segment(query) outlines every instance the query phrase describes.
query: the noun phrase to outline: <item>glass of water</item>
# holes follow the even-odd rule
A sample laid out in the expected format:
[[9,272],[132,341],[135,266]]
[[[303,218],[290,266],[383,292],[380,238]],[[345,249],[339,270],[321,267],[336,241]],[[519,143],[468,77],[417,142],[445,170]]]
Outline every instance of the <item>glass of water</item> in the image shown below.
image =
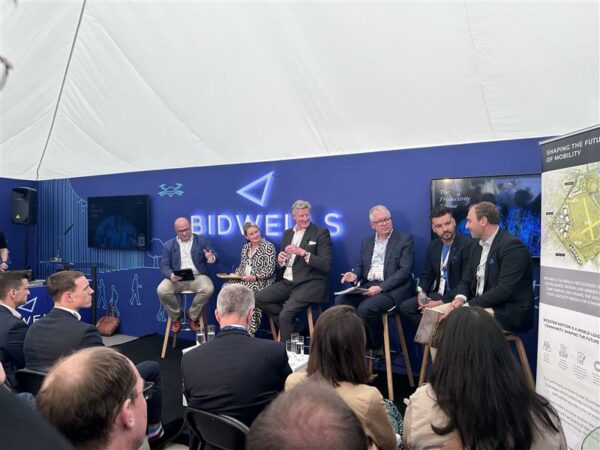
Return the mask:
[[203,345],[205,342],[206,344],[206,336],[205,331],[203,327],[202,327],[200,328],[199,328],[196,334],[196,339],[197,345]]
[[210,341],[215,338],[215,325],[208,325],[207,328],[207,340]]
[[303,355],[304,353],[304,343],[301,341],[295,341],[294,343],[295,351],[294,353],[299,356]]

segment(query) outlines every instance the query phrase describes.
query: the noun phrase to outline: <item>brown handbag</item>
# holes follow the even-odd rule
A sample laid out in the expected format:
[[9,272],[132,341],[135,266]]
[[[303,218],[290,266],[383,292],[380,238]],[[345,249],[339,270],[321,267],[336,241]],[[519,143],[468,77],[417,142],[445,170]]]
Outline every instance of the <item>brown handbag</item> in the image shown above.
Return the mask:
[[102,336],[112,336],[116,332],[118,328],[121,320],[117,317],[115,315],[114,307],[110,307],[107,312],[107,314],[99,319],[96,326]]

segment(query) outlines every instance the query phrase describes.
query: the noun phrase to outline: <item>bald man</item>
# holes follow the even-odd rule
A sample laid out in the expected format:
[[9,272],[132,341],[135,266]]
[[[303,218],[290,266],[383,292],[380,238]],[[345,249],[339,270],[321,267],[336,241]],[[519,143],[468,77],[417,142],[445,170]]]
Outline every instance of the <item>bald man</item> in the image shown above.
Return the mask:
[[[188,311],[189,326],[195,332],[199,327],[199,319],[203,308],[209,301],[214,289],[213,283],[208,275],[208,264],[213,264],[217,262],[217,255],[212,249],[208,240],[204,237],[192,233],[190,222],[184,217],[178,217],[174,223],[176,237],[171,239],[164,244],[160,266],[161,272],[164,278],[157,288],[157,292],[160,300],[172,321],[172,333],[178,333],[181,329],[181,307],[176,295],[185,290],[190,290],[196,294]],[[193,273],[193,280],[184,280],[179,276],[175,275],[174,270],[191,269]]]
[[110,450],[137,450],[144,441],[147,420],[146,399],[151,391],[150,386],[144,382],[133,363],[126,357],[112,349],[104,347],[91,347],[77,352],[58,361],[48,374],[36,399],[38,411],[64,435],[77,448],[100,448]]

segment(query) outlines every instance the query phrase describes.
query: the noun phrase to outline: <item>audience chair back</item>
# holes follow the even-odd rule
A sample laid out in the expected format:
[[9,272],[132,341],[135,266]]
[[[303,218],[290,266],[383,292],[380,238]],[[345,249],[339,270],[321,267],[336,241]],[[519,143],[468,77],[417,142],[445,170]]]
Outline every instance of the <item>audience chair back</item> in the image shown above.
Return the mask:
[[17,381],[21,390],[29,393],[36,396],[42,385],[47,374],[44,372],[37,371],[25,368],[16,371],[16,375]]
[[241,422],[229,416],[215,414],[192,408],[186,408],[185,418],[193,434],[197,439],[192,441],[199,441],[199,445],[190,445],[190,449],[204,449],[207,443],[214,448],[224,450],[245,450],[246,437],[249,428]]

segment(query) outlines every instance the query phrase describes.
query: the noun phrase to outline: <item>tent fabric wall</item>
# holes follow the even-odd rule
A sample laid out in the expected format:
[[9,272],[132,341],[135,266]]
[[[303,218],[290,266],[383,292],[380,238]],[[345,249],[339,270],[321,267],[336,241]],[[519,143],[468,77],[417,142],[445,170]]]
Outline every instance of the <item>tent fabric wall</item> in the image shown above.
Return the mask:
[[555,135],[600,123],[598,2],[289,2],[88,2],[0,2],[0,52],[15,65],[0,99],[0,176],[39,180],[147,170],[289,159]]

